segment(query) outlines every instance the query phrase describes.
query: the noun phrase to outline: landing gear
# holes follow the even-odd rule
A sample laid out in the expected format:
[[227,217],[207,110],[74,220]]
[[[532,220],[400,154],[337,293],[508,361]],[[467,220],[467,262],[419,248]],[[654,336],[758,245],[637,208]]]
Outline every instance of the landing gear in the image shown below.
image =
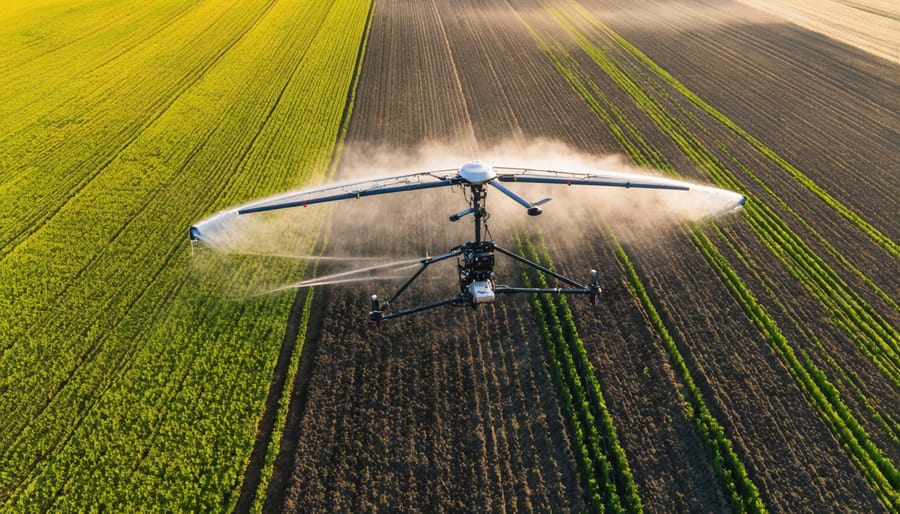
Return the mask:
[[589,287],[591,291],[590,294],[590,303],[593,307],[597,307],[599,303],[600,294],[602,291],[599,285],[599,273],[595,270],[591,270],[590,274],[590,278]]
[[[423,260],[418,271],[407,280],[389,300],[380,304],[377,295],[371,295],[371,309],[368,318],[380,327],[383,321],[424,311],[448,304],[467,305],[475,308],[482,304],[494,302],[497,294],[528,293],[578,294],[590,294],[590,303],[594,306],[598,305],[601,291],[598,272],[591,269],[589,285],[582,285],[564,276],[497,245],[492,241],[470,241],[440,256]],[[432,263],[458,256],[459,293],[453,297],[426,305],[404,310],[389,312],[390,305]],[[505,255],[525,265],[533,268],[570,286],[566,288],[522,288],[495,284],[495,275],[493,271],[495,259],[495,252]]]
[[383,310],[379,303],[378,296],[373,294],[371,297],[371,309],[368,315],[369,320],[375,323],[380,330],[382,322],[384,318],[383,311],[387,309],[388,304],[389,303],[385,302]]
[[[378,296],[372,295],[369,319],[379,327],[385,320],[420,312],[448,304],[467,305],[475,309],[480,305],[494,302],[497,294],[528,293],[588,294],[592,305],[598,305],[600,291],[598,271],[591,270],[589,285],[582,285],[537,263],[496,245],[494,241],[481,239],[482,229],[487,233],[486,219],[490,216],[483,207],[486,195],[485,187],[480,184],[471,184],[470,208],[450,216],[450,221],[456,221],[471,214],[474,218],[475,230],[475,239],[467,242],[442,255],[420,261],[421,266],[386,302],[379,304]],[[457,264],[459,280],[459,292],[456,296],[426,305],[399,311],[389,311],[390,306],[431,264],[457,256]],[[569,286],[568,288],[522,288],[496,284],[494,269],[496,252],[505,255]],[[529,215],[540,215],[539,205],[550,199],[546,199],[536,204],[530,204]],[[521,202],[525,202],[504,188],[499,188]]]

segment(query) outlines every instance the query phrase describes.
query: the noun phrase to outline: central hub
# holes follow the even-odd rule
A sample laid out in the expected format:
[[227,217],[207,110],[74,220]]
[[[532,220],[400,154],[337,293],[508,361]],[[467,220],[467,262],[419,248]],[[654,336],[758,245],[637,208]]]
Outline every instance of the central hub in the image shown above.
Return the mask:
[[458,175],[468,183],[474,185],[479,185],[487,183],[496,178],[496,173],[490,165],[476,161],[472,161],[463,165],[458,171]]
[[493,241],[468,241],[462,248],[462,253],[459,257],[458,264],[460,287],[461,294],[471,296],[473,303],[488,303],[494,301],[494,249],[495,245]]
[[493,279],[494,253],[494,249],[495,245],[493,241],[469,241],[462,248],[463,252],[459,260],[460,273],[468,278],[467,283],[475,280],[484,281]]

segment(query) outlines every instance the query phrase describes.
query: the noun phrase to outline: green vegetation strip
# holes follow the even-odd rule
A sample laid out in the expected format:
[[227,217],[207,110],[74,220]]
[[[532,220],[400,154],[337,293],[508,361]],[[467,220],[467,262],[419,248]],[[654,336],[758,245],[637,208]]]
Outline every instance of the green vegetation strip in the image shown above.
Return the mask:
[[[52,0],[17,21],[23,28],[0,44],[16,46],[22,62],[0,59],[16,89],[2,88],[5,109],[0,113],[4,166],[0,180],[0,204],[22,207],[23,217],[0,236],[0,465],[0,511],[16,512],[101,510],[178,512],[228,510],[234,503],[256,431],[292,298],[290,294],[234,299],[222,285],[296,280],[306,270],[300,264],[255,257],[224,258],[203,269],[210,259],[191,259],[185,228],[222,208],[294,187],[326,172],[338,135],[370,4],[351,0],[284,2],[261,0],[115,4],[120,17],[98,15],[109,2],[86,1],[84,9],[70,9]],[[89,71],[73,75],[52,56],[34,57],[28,39],[30,30],[50,30],[37,46],[56,40],[71,67]],[[56,62],[28,81],[31,57]],[[299,234],[297,247],[311,248],[315,234]],[[44,95],[46,82],[68,84]],[[131,9],[152,16],[131,17]]]
[[871,440],[841,399],[837,390],[806,354],[802,352],[799,358],[774,321],[717,249],[701,230],[697,229],[692,232],[692,238],[707,259],[718,272],[750,318],[766,336],[767,341],[788,369],[803,392],[820,411],[829,427],[873,487],[880,500],[890,509],[896,511],[900,506],[900,473]]
[[818,350],[822,356],[847,386],[851,388],[872,416],[875,421],[894,442],[900,444],[900,438],[898,438],[898,424],[890,414],[877,410],[859,384],[861,380],[851,372],[846,371],[828,352],[817,337],[808,327],[802,326],[790,312],[787,306],[781,301],[766,277],[762,276],[757,270],[752,267],[743,254],[734,244],[735,236],[725,234],[728,228],[713,226],[712,229],[718,234],[719,238],[732,252],[735,257],[760,285],[778,309],[787,317],[798,332],[805,334]]
[[[529,297],[540,333],[548,351],[553,380],[557,384],[564,413],[569,423],[571,445],[592,510],[596,512],[642,512],[643,508],[624,452],[618,440],[612,418],[606,406],[597,378],[575,326],[571,311],[564,297],[560,295],[534,294]],[[517,249],[527,258],[539,262],[552,269],[552,264],[543,245],[540,256],[529,238],[517,238]],[[527,287],[547,287],[545,276],[531,269],[522,269]]]
[[[736,180],[709,150],[600,49],[578,31],[562,12],[547,6],[553,16],[569,33],[586,53],[630,96],[637,106],[647,113],[684,153],[708,172],[716,184],[737,190],[749,197],[745,217],[761,239],[811,293],[822,302],[826,309],[895,384],[897,380],[896,346],[898,341],[896,330],[884,321],[864,302],[793,232],[767,207]],[[794,351],[763,306],[758,303],[731,267],[701,231],[697,230],[692,237],[694,242],[729,285],[732,292],[787,366],[795,380],[821,414],[886,506],[896,509],[898,480],[897,469],[881,453],[841,400],[838,392],[811,360],[805,354],[802,363],[794,357]],[[584,73],[578,72],[578,63],[565,52],[562,44],[549,42],[529,27],[537,42],[575,89],[586,101],[638,164],[674,173],[672,166],[661,159],[648,158],[653,152],[635,146],[636,138],[625,140],[622,136],[632,130],[618,109],[614,107]],[[586,18],[593,19],[587,12]]]
[[766,192],[779,208],[788,213],[810,233],[815,237],[819,244],[826,248],[831,255],[854,274],[873,291],[889,306],[896,310],[900,310],[900,307],[892,297],[885,292],[858,268],[854,265],[842,254],[823,236],[816,230],[766,184],[742,162],[737,158],[725,144],[717,141],[717,146],[721,152],[751,180],[760,188]]
[[[900,384],[900,355],[897,348],[900,334],[831,269],[765,202],[736,179],[716,156],[693,134],[640,85],[634,78],[624,72],[609,55],[580,32],[561,10],[550,9],[551,13],[590,58],[631,97],[635,104],[644,111],[683,152],[706,171],[715,184],[741,192],[748,198],[746,217],[762,242],[782,261],[792,274],[823,306],[875,362],[896,384]],[[663,168],[672,173],[671,165]]]
[[[4,108],[0,117],[0,171],[0,205],[7,207],[0,211],[0,257],[6,255],[46,223],[102,173],[116,167],[116,156],[127,150],[184,95],[214,69],[273,8],[273,0],[172,1],[154,5],[134,0],[109,5],[105,2],[89,0],[77,9],[60,10],[62,2],[52,1],[13,21],[22,23],[21,32],[0,38],[2,48],[22,59],[7,63],[0,103]],[[28,23],[38,23],[38,28],[28,27]]]
[[708,409],[699,388],[694,381],[688,367],[652,301],[637,271],[619,242],[607,230],[607,238],[612,243],[617,259],[625,270],[632,293],[640,302],[648,319],[660,337],[674,367],[679,372],[688,392],[688,402],[685,407],[689,418],[693,420],[696,428],[711,457],[715,471],[728,497],[734,512],[752,512],[759,513],[767,511],[756,486],[749,477],[743,464],[734,450],[731,440],[727,438],[721,425]]
[[[689,417],[693,420],[700,436],[708,448],[716,472],[735,512],[765,512],[765,507],[759,495],[758,489],[749,478],[743,464],[735,453],[720,424],[709,411],[678,349],[652,303],[629,258],[617,241],[612,238],[618,259],[628,273],[632,292],[644,307],[654,328],[660,336],[672,360],[681,372],[681,377],[691,395],[688,403]],[[592,81],[577,74],[577,64],[561,47],[545,40],[530,27],[533,36],[563,74],[567,77],[575,90],[587,101],[598,116],[610,129],[633,159],[639,163],[663,163],[663,157],[645,142],[640,134],[628,121],[624,115],[603,93]]]

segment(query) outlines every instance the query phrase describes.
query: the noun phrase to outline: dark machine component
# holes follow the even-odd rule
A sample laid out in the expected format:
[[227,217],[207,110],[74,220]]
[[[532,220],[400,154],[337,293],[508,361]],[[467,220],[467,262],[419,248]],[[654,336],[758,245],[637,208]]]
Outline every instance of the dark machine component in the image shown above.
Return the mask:
[[[356,199],[370,196],[448,187],[457,187],[465,190],[469,207],[448,217],[451,222],[456,222],[469,215],[473,217],[474,239],[452,249],[444,254],[421,260],[419,268],[387,301],[379,302],[378,296],[372,295],[368,318],[380,326],[383,321],[428,310],[445,305],[461,305],[476,308],[480,305],[494,302],[498,294],[529,293],[586,294],[594,307],[598,304],[601,292],[598,271],[591,270],[587,285],[580,284],[556,272],[482,238],[482,232],[489,234],[486,223],[490,216],[485,207],[488,187],[494,188],[526,209],[528,216],[538,216],[543,212],[541,206],[549,202],[550,197],[531,203],[507,187],[505,183],[524,183],[648,189],[675,191],[700,191],[719,200],[724,206],[719,214],[727,214],[741,209],[746,199],[738,193],[665,178],[618,172],[585,173],[517,168],[497,168],[474,160],[454,169],[427,171],[334,184],[323,187],[282,194],[224,211],[189,228],[192,253],[194,241],[214,240],[217,229],[232,217],[293,207],[302,207],[334,201]],[[392,304],[432,264],[456,257],[460,293],[452,297],[424,305],[402,310],[392,310]],[[556,288],[514,287],[496,284],[494,268],[496,254],[502,254],[567,286]]]

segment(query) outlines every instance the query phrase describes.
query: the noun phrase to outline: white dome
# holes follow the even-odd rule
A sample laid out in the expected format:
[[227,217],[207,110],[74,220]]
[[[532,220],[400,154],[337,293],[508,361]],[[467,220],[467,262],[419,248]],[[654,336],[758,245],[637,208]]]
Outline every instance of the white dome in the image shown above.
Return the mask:
[[496,174],[491,166],[477,161],[473,161],[465,164],[459,168],[458,173],[461,178],[471,184],[483,184],[496,178]]

